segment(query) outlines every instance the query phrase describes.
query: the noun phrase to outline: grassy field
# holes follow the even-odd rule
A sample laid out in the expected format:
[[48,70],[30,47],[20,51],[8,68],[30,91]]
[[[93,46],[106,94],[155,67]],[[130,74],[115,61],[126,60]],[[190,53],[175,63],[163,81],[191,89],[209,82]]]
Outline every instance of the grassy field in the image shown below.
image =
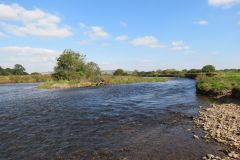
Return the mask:
[[[104,82],[104,85],[119,84],[139,83],[148,82],[164,82],[168,80],[168,78],[153,77],[149,77],[145,78],[146,77],[128,76],[118,76],[104,75],[102,76],[101,77],[101,81]],[[43,89],[57,89],[72,88],[87,87],[96,86],[99,84],[96,82],[90,82],[87,80],[82,80],[80,81],[52,81],[41,84],[38,88]]]
[[197,90],[200,94],[201,93],[212,96],[220,96],[231,95],[236,96],[239,94],[240,90],[240,72],[221,72],[216,75],[211,77],[201,76],[201,75],[197,77],[197,86],[196,84]]
[[0,84],[9,83],[24,83],[39,82],[45,82],[50,81],[52,80],[51,75],[12,75],[8,76],[0,76]]

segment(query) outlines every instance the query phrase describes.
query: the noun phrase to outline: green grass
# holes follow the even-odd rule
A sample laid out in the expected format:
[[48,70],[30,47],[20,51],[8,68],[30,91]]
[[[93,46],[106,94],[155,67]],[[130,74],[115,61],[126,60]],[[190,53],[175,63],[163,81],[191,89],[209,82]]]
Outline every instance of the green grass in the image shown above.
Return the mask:
[[240,72],[221,72],[223,73],[218,73],[217,75],[210,77],[202,76],[197,77],[197,84],[196,86],[198,91],[203,93],[217,95],[231,94],[232,90],[236,87],[239,91],[240,89]]
[[[143,77],[131,76],[117,76],[103,75],[101,78],[105,85],[118,84],[127,84],[134,83],[153,82],[165,82],[169,79],[167,78],[153,77],[147,78]],[[85,79],[86,80],[76,81],[52,81],[41,84],[38,88],[43,89],[56,89],[73,88],[85,87],[96,86],[97,84],[97,82],[92,82]]]
[[50,81],[52,80],[51,75],[12,75],[8,76],[0,76],[0,84],[7,83],[24,83],[39,82],[45,82]]

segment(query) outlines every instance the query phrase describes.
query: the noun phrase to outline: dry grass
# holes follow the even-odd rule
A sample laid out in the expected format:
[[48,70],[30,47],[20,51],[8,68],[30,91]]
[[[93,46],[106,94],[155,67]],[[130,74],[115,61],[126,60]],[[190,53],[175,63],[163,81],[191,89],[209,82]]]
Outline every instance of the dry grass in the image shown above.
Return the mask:
[[[133,76],[118,76],[104,75],[100,78],[104,85],[119,84],[139,83],[148,82],[164,82],[168,80],[168,78],[162,78],[154,77],[148,78]],[[46,89],[56,89],[73,88],[86,87],[97,86],[98,82],[93,82],[86,79],[81,79],[83,80],[75,81],[52,81],[42,84],[37,88]]]
[[0,84],[3,83],[24,83],[39,82],[45,82],[50,81],[52,80],[51,75],[12,75],[8,76],[0,76]]

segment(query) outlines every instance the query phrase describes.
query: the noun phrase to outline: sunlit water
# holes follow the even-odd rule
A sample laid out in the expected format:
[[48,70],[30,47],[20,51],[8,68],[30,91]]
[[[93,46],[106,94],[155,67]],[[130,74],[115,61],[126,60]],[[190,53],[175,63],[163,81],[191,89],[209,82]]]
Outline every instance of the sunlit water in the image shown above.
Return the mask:
[[65,89],[67,90],[41,90],[34,88],[39,84],[14,84],[0,85],[0,159],[87,159],[118,159],[125,158],[129,159],[184,160],[192,160],[201,159],[205,154],[212,153],[221,154],[220,147],[213,143],[206,143],[202,140],[194,140],[192,135],[197,134],[201,137],[201,130],[193,128],[191,117],[197,115],[199,110],[199,106],[209,102],[207,100],[197,97],[195,93],[195,81],[187,79],[173,79],[165,83],[148,83],[121,85],[117,85],[95,88]]

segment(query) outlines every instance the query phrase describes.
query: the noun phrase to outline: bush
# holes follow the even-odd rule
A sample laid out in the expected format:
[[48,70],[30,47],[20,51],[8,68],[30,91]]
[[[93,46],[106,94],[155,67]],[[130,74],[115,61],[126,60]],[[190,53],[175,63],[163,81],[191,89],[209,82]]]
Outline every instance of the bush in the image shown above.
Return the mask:
[[232,92],[232,96],[236,98],[240,98],[240,85],[238,86],[234,88],[233,88]]

